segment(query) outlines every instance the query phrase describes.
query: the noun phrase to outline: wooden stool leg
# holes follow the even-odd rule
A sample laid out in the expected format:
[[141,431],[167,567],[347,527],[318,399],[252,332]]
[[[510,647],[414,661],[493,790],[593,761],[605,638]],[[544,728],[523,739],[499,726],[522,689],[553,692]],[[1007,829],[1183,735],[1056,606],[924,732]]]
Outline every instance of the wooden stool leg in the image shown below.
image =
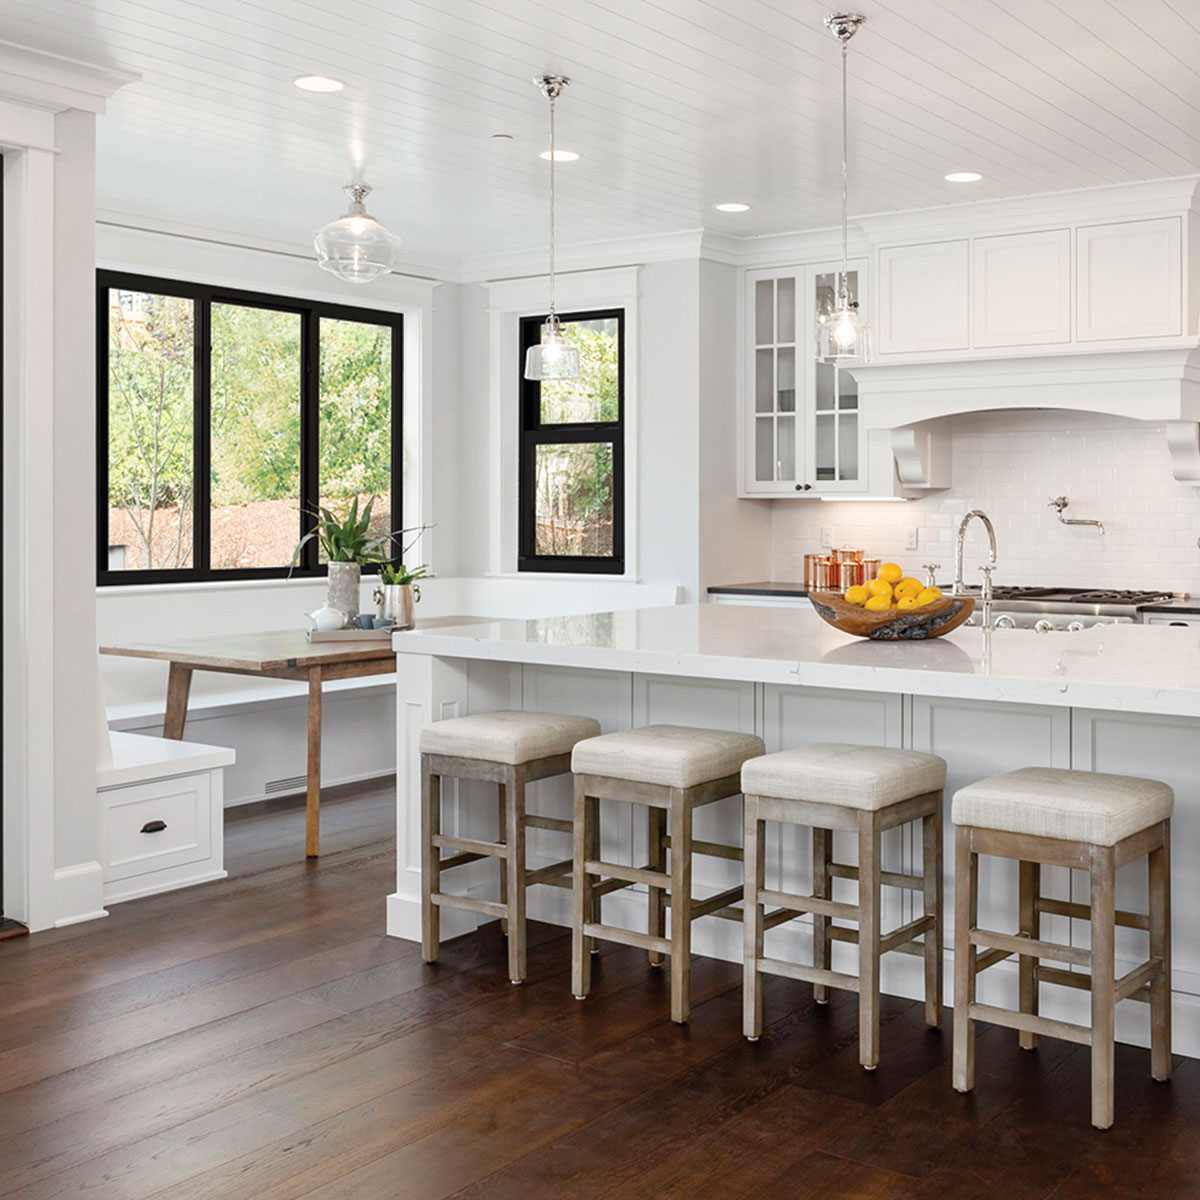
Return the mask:
[[506,794],[506,838],[508,854],[502,865],[507,884],[508,934],[508,957],[510,982],[517,985],[524,980],[526,973],[526,935],[525,836],[525,781],[523,768],[517,766],[509,772],[503,789]]
[[[600,802],[598,798],[589,798],[589,818],[586,832],[585,851],[587,859],[597,861],[601,859],[601,834],[599,810]],[[596,893],[592,881],[589,879],[588,885],[591,898],[587,911],[587,921],[594,924],[601,924],[601,913],[602,895]],[[599,954],[599,943],[596,938],[588,937],[584,944],[589,954]]]
[[[504,844],[508,841],[507,798],[507,789],[505,783],[499,783],[498,788],[498,842]],[[499,878],[500,888],[500,904],[508,906],[508,873],[505,860],[499,860],[500,872]],[[509,921],[507,917],[503,917],[500,921],[501,932],[507,936],[509,929]]]
[[[650,805],[647,809],[648,819],[648,864],[651,871],[664,872],[666,865],[665,832],[666,810]],[[648,933],[652,936],[663,937],[665,929],[665,889],[652,886],[648,890]],[[664,957],[661,952],[652,950],[647,953],[651,966],[660,967]]]
[[1114,1116],[1114,1059],[1115,971],[1114,938],[1115,934],[1114,857],[1112,847],[1094,846],[1091,851],[1091,1110],[1093,1127],[1107,1129],[1112,1125]]
[[1170,820],[1162,823],[1162,844],[1148,855],[1150,934],[1150,958],[1161,958],[1164,972],[1150,986],[1152,1076],[1155,1080],[1167,1081],[1171,1072],[1171,925],[1170,868]]
[[[812,828],[813,852],[813,896],[820,899],[830,899],[832,895],[831,879],[828,868],[832,860],[832,830]],[[813,961],[815,968],[831,970],[831,941],[828,935],[831,920],[827,915],[813,914]],[[815,1003],[828,1004],[829,988],[824,984],[814,984],[813,992]]]
[[[1019,930],[1021,934],[1033,939],[1040,939],[1040,926],[1039,905],[1041,880],[1041,867],[1039,863],[1021,860],[1019,864]],[[1038,959],[1031,955],[1019,955],[1019,1009],[1022,1014],[1037,1015],[1039,1008],[1039,993],[1036,978]],[[1019,1045],[1027,1050],[1037,1049],[1038,1035],[1027,1031],[1019,1031]]]
[[941,1023],[944,988],[944,922],[943,815],[940,796],[937,810],[923,819],[923,915],[933,915],[935,923],[934,929],[924,935],[925,999],[926,1026],[938,1027]]
[[956,1091],[967,1092],[974,1088],[975,1036],[974,1023],[969,1015],[969,1007],[975,1001],[976,949],[971,943],[970,934],[977,924],[978,906],[978,855],[971,852],[969,828],[959,827],[956,833],[956,907],[954,941],[954,965],[955,971],[954,1010],[953,1085]]
[[671,788],[670,831],[671,961],[670,965],[671,1019],[677,1023],[686,1023],[690,1013],[690,977],[692,854],[692,806],[685,789]]
[[440,833],[441,806],[440,802],[441,778],[431,774],[427,758],[422,755],[421,780],[422,911],[422,957],[425,962],[432,963],[438,960],[440,935],[440,912],[432,900],[433,893],[440,891],[440,851],[433,843],[433,838]]
[[758,897],[764,885],[765,853],[765,823],[759,820],[757,798],[746,795],[744,802],[744,827],[743,844],[744,878],[743,922],[744,926],[743,1029],[745,1036],[756,1042],[762,1033],[762,981],[758,966],[763,954],[764,908]]
[[880,952],[880,832],[877,812],[861,812],[858,819],[859,877],[859,1041],[860,1063],[866,1070],[875,1070],[879,1056]]
[[583,782],[575,776],[574,784],[572,919],[572,992],[577,999],[584,1000],[590,989],[591,963],[589,950],[585,940],[584,925],[590,918],[593,907],[593,892],[592,877],[584,870],[590,838],[589,822],[598,819],[598,804],[594,799],[585,795]]

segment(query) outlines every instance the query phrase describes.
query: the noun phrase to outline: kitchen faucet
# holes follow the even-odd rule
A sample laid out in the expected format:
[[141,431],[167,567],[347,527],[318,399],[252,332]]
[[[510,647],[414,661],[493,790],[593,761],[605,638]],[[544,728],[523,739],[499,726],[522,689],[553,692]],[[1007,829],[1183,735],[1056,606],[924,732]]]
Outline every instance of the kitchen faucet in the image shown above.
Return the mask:
[[985,629],[990,627],[992,596],[992,584],[991,573],[995,568],[997,560],[997,547],[994,527],[989,517],[981,510],[970,510],[962,519],[957,530],[955,553],[955,578],[951,593],[956,596],[962,595],[965,589],[963,578],[963,564],[965,535],[968,525],[974,517],[981,520],[987,532],[989,541],[989,563],[982,568],[984,576],[982,591],[983,611],[981,615],[981,623]]

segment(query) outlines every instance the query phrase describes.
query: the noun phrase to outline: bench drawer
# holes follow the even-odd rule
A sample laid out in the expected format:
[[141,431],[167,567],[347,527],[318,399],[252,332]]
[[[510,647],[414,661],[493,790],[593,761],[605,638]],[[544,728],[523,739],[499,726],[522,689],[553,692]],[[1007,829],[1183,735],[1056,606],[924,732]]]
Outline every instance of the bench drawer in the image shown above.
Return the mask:
[[212,786],[209,772],[111,789],[100,794],[105,806],[103,860],[105,881],[113,881],[179,866],[210,858],[212,851]]

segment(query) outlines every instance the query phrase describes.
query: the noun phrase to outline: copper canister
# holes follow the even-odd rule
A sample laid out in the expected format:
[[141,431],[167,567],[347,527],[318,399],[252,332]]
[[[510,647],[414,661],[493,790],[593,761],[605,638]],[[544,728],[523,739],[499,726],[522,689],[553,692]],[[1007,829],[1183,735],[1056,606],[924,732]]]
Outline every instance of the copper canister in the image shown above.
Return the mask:
[[861,583],[865,583],[878,577],[879,572],[882,560],[879,558],[864,557],[861,563],[862,575]]
[[864,551],[856,548],[845,547],[833,551],[832,557],[840,564],[861,562],[864,556]]
[[804,563],[804,585],[807,590],[813,590],[816,586],[815,581],[817,564],[823,561],[823,556],[819,554],[806,554],[803,559]]
[[839,575],[840,585],[843,590],[851,586],[862,584],[865,580],[863,561],[858,560],[852,561],[843,561],[839,563]]
[[820,557],[814,565],[812,582],[809,590],[836,590],[839,586],[839,565],[832,558]]

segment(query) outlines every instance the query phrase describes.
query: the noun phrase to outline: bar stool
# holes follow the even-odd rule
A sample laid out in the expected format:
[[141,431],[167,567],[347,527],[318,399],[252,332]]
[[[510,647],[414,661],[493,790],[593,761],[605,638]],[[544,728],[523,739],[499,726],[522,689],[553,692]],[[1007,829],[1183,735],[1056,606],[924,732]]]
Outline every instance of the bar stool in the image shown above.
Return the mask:
[[[510,982],[518,984],[526,977],[526,889],[537,884],[569,887],[570,859],[530,871],[526,869],[525,834],[529,827],[571,833],[572,821],[526,814],[526,783],[570,772],[570,754],[576,742],[600,734],[599,722],[589,718],[507,710],[440,721],[426,726],[420,733],[422,784],[422,955],[425,962],[437,962],[440,937],[440,908],[449,907],[500,918],[508,936],[508,962]],[[449,836],[441,833],[441,780],[448,777],[499,784],[499,836],[497,842]],[[497,858],[500,863],[500,903],[442,892],[441,872],[486,858]],[[443,859],[442,849],[454,852]]]
[[[751,760],[743,766],[745,875],[744,1034],[757,1041],[762,1029],[762,974],[781,975],[813,983],[816,1002],[825,1004],[829,986],[859,993],[859,1050],[861,1066],[874,1071],[879,1059],[879,970],[882,954],[895,950],[924,956],[926,1023],[932,1027],[940,1023],[942,990],[942,799],[947,766],[942,758],[921,752],[839,744],[816,744]],[[813,827],[813,894],[810,898],[764,888],[765,820]],[[813,914],[813,967],[763,956],[763,931],[807,913]],[[920,877],[881,870],[881,832],[917,820],[923,824],[923,872]],[[880,926],[881,885],[922,892],[922,915],[883,936]],[[832,832],[844,829],[858,834],[858,867],[832,861]],[[831,942],[837,940],[858,944],[858,977],[831,970]],[[858,880],[858,904],[832,900],[833,878]],[[831,925],[834,918],[858,922],[856,930]],[[779,906],[764,916],[764,905]]]
[[[1170,889],[1170,819],[1175,802],[1170,786],[1141,778],[1048,768],[1026,768],[970,785],[956,793],[951,810],[957,829],[954,1026],[954,1088],[964,1093],[974,1086],[974,1021],[981,1020],[1019,1030],[1021,1047],[1033,1050],[1040,1034],[1091,1046],[1091,1113],[1093,1126],[1104,1130],[1113,1124],[1114,1006],[1126,997],[1150,1002],[1152,1077],[1158,1081],[1169,1079],[1171,1034]],[[984,854],[1019,860],[1019,934],[1009,935],[978,928],[978,857]],[[1015,954],[1019,956],[1019,1013],[975,1002],[977,973]],[[1040,1017],[1038,992],[1040,983],[1053,983],[1091,991],[1091,1027]],[[1149,915],[1115,910],[1114,880],[1116,869],[1145,855],[1148,861]],[[1055,900],[1040,895],[1040,866],[1046,864],[1090,872],[1090,906]],[[1149,932],[1149,959],[1120,978],[1115,978],[1114,936],[1117,924]],[[1091,951],[1040,940],[1040,915],[1052,914],[1090,921]],[[1088,969],[1089,975],[1040,964],[1042,958]]]
[[[572,990],[582,1001],[590,989],[590,960],[585,939],[604,939],[649,950],[651,964],[660,965],[664,953],[671,957],[671,1020],[686,1023],[690,1009],[691,922],[705,915],[741,920],[741,911],[731,906],[742,898],[740,886],[697,902],[691,898],[692,856],[699,854],[740,861],[740,848],[693,840],[693,813],[696,808],[741,793],[740,770],[744,761],[763,752],[763,740],[753,735],[668,725],[653,725],[578,742],[571,757],[575,780],[575,813],[573,889]],[[649,863],[642,869],[600,860],[600,798],[646,806],[648,814]],[[647,934],[602,923],[599,911],[600,897],[637,883],[649,887]],[[670,937],[664,936],[665,907],[671,907]]]

